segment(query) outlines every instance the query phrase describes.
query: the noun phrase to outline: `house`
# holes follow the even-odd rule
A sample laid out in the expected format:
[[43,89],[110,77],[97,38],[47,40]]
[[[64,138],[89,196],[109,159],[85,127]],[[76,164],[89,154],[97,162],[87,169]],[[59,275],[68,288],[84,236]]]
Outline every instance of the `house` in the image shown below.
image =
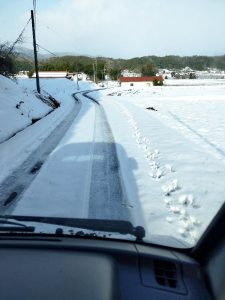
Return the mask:
[[155,75],[160,76],[160,74],[163,78],[164,79],[168,79],[172,78],[172,71],[167,69],[159,69],[158,72],[159,73]]
[[[39,71],[38,74],[39,72],[39,77],[42,78],[68,78],[68,72],[66,71]],[[34,71],[34,75],[33,73],[32,78],[35,78],[36,77],[36,73]]]
[[162,85],[164,80],[162,76],[161,75],[159,76],[154,76],[136,77],[121,77],[119,78],[119,82],[121,87],[143,87],[157,85]]
[[222,70],[217,69],[213,68],[207,68],[207,70],[203,71],[197,71],[196,73],[198,78],[201,79],[225,79],[225,72]]
[[28,75],[29,71],[19,71],[16,75],[15,74],[16,78],[28,78]]
[[76,81],[76,80],[81,81],[82,80],[83,81],[87,81],[88,79],[88,75],[82,72],[78,72],[78,73],[73,74],[73,80]]

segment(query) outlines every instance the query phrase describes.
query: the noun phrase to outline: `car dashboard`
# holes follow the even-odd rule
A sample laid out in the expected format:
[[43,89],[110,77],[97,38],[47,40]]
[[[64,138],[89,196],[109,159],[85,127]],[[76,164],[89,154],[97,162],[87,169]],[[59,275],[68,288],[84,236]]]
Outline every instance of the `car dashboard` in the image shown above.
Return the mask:
[[200,266],[195,260],[180,252],[158,246],[150,246],[138,243],[114,240],[91,238],[58,237],[44,236],[34,237],[30,236],[18,237],[0,237],[0,258],[1,274],[0,283],[1,299],[7,300],[16,299],[30,300],[43,299],[49,300],[64,299],[90,299],[94,300],[123,299],[168,299],[212,299],[206,287],[204,275]]

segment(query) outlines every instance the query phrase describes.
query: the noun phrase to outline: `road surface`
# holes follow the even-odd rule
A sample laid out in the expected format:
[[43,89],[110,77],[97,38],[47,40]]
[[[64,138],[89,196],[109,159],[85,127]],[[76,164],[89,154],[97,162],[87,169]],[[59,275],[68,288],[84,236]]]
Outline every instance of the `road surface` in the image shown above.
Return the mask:
[[120,170],[113,136],[105,114],[103,108],[87,93],[81,92],[74,95],[77,106],[80,106],[79,114],[72,112],[69,118],[55,130],[49,139],[34,153],[30,157],[25,166],[10,177],[2,188],[1,213],[23,215],[33,215],[56,216],[84,218],[90,218],[130,220],[131,218],[126,196],[120,176]]

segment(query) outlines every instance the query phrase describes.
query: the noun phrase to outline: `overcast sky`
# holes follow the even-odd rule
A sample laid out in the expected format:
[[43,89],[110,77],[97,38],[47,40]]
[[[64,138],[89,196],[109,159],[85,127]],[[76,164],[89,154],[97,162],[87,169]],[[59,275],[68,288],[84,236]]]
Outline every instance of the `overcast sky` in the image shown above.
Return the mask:
[[[37,43],[53,52],[73,52],[77,54],[86,54],[94,56],[100,55],[105,56],[127,58],[148,55],[156,55],[160,56],[169,55],[220,55],[225,54],[225,0],[37,0]],[[23,29],[30,16],[30,11],[33,7],[33,0],[0,0],[0,41],[14,41]],[[25,33],[25,47],[32,48],[31,27],[30,24]]]

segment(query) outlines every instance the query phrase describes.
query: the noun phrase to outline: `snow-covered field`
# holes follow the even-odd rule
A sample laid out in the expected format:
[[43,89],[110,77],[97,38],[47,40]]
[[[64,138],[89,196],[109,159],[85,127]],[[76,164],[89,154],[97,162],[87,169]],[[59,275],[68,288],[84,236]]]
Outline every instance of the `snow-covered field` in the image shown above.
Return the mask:
[[[49,93],[61,103],[60,107],[39,121],[0,145],[0,155],[5,158],[0,161],[1,171],[0,182],[21,165],[32,152],[46,142],[48,137],[50,142],[55,128],[75,110],[77,114],[66,133],[45,160],[42,167],[18,201],[8,209],[8,213],[27,215],[35,215],[124,219],[131,221],[135,225],[145,226],[147,241],[182,247],[193,246],[199,238],[211,220],[224,202],[225,150],[224,134],[225,128],[224,114],[225,104],[225,81],[195,81],[193,86],[188,81],[180,80],[178,84],[155,87],[139,90],[134,89],[124,90],[111,84],[112,88],[89,93],[101,103],[100,108],[81,94],[77,94],[79,103],[72,98],[71,94],[84,90],[89,90],[97,87],[87,82],[80,85],[81,89],[77,92],[76,83],[68,80],[52,80],[43,80],[41,84],[43,90]],[[26,93],[35,88],[35,81],[22,79],[18,85]]]
[[201,86],[224,85],[224,79],[188,79],[169,79],[164,81],[164,85],[169,86]]
[[225,104],[225,81],[219,80],[219,85],[205,85],[195,80],[196,86],[173,86],[153,87],[148,89],[138,90],[133,89],[127,90],[113,89],[109,92],[105,90],[100,102],[106,111],[116,142],[126,150],[128,159],[118,152],[124,181],[130,198],[134,203],[141,202],[142,214],[148,234],[149,239],[153,235],[172,236],[192,246],[204,231],[206,227],[224,202],[225,187],[224,183],[225,169],[225,144],[224,140],[225,124],[224,114]]

